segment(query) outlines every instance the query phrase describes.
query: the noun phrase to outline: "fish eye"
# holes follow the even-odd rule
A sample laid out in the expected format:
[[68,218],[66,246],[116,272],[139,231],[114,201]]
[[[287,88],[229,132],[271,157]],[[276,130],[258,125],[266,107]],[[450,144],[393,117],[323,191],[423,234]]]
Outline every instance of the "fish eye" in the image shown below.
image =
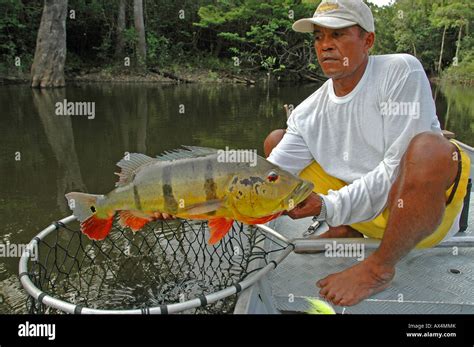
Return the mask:
[[279,176],[275,171],[271,171],[268,175],[267,178],[269,182],[276,182],[274,181],[278,180]]

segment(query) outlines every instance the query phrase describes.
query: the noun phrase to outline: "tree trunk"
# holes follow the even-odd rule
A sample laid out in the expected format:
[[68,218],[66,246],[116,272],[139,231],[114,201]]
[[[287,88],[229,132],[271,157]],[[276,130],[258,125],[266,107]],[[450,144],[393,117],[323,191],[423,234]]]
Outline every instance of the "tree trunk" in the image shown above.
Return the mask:
[[455,57],[456,57],[456,61],[459,65],[459,52],[461,44],[462,28],[462,24],[459,29],[458,39],[457,42],[456,52]]
[[31,70],[32,87],[38,87],[42,88],[51,87],[62,87],[65,85],[64,72],[64,68],[66,57],[66,21],[68,0],[45,0],[40,26],[37,37],[35,54]]
[[221,38],[219,36],[217,39],[217,43],[215,47],[215,49],[213,53],[215,57],[219,57],[219,56],[221,52],[223,43]]
[[134,19],[135,29],[137,33],[138,37],[138,49],[137,49],[139,64],[141,66],[146,66],[146,47],[145,30],[143,14],[143,0],[134,0]]
[[438,65],[438,74],[442,73],[441,72],[442,66],[442,59],[444,50],[445,38],[446,33],[447,29],[447,25],[444,26],[444,27],[442,39],[440,54]]
[[123,56],[124,46],[124,33],[126,26],[126,0],[120,0],[119,7],[118,17],[117,22],[117,44],[115,54],[117,58],[121,58]]

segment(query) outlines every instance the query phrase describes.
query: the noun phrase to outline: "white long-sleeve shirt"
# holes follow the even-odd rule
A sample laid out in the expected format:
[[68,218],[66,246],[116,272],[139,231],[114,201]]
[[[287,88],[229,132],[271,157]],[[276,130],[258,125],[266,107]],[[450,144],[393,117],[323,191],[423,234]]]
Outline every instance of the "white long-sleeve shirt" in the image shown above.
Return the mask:
[[328,174],[344,181],[349,184],[338,190],[330,190],[327,195],[322,196],[327,207],[327,223],[332,226],[345,225],[374,219],[385,207],[390,189],[397,175],[401,158],[411,140],[416,134],[427,131],[441,133],[429,82],[421,64],[415,57],[405,54],[391,54],[393,55],[370,56],[368,64],[363,76],[357,85],[348,95],[341,97],[335,95],[331,79],[294,109],[287,123],[287,131],[281,142],[274,148],[268,160],[286,170],[298,174],[313,160],[317,161]]

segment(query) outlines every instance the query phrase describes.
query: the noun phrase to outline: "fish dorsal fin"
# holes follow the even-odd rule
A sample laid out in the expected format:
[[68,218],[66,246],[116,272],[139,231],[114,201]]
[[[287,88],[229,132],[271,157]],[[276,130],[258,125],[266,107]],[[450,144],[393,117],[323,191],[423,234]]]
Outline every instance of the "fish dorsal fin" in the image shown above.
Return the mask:
[[137,153],[130,153],[117,163],[117,166],[121,168],[121,173],[114,173],[119,176],[119,180],[116,184],[116,187],[120,187],[126,185],[132,181],[135,173],[141,166],[155,162],[157,162],[157,159],[148,156],[143,154]]
[[183,148],[167,151],[157,157],[157,159],[162,161],[171,160],[175,160],[189,158],[193,158],[205,156],[215,154],[217,153],[217,149],[204,147],[190,146],[183,146]]

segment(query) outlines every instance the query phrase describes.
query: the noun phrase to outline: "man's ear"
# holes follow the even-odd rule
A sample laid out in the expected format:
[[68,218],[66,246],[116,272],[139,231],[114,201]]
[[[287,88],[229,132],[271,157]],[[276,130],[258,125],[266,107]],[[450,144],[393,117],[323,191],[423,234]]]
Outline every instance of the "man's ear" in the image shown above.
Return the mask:
[[375,33],[373,32],[371,32],[367,34],[365,38],[365,47],[367,50],[368,51],[374,46],[375,40]]

